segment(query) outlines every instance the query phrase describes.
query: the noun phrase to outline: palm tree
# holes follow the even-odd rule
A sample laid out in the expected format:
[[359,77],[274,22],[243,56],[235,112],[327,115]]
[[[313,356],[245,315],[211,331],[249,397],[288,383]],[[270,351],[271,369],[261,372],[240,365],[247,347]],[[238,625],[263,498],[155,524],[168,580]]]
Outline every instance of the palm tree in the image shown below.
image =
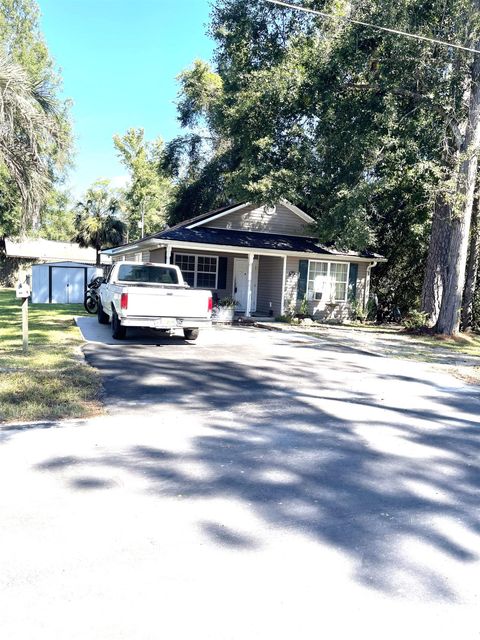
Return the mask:
[[120,207],[118,199],[113,196],[108,187],[108,181],[97,181],[87,190],[84,200],[77,204],[76,226],[77,232],[73,239],[82,247],[93,247],[96,251],[96,265],[100,267],[100,249],[122,244],[124,238],[126,226],[119,216]]
[[59,115],[58,104],[54,99],[52,86],[44,79],[35,80],[19,65],[10,61],[5,55],[0,55],[0,160],[19,189],[22,201],[22,216],[21,225],[23,231],[38,218],[40,206],[51,182],[52,174],[51,160],[54,153],[60,153],[67,140],[66,132]]

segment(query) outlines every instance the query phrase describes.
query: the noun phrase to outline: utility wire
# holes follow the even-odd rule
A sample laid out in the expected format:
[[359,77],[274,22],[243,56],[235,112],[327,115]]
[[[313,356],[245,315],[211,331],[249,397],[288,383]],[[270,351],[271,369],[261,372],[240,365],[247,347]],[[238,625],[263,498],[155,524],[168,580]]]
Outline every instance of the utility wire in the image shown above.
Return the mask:
[[414,34],[399,30],[377,25],[346,17],[338,16],[312,9],[298,5],[288,3],[281,0],[264,0],[267,2],[294,10],[302,11],[323,17],[332,20],[347,22],[349,22],[379,30],[385,31],[390,33],[441,45],[447,47],[461,50],[480,54],[480,50],[464,46],[443,41],[425,36]]

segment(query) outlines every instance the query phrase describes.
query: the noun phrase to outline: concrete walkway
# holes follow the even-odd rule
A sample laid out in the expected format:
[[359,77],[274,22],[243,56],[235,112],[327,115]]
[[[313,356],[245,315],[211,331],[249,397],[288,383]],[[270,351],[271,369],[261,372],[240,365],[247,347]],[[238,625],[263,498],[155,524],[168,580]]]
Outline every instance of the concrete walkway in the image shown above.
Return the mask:
[[97,340],[85,346],[85,356],[103,374],[109,416],[92,420],[12,426],[0,429],[0,630],[7,640],[29,639],[108,640],[218,640],[351,638],[386,639],[425,638],[467,640],[479,637],[480,515],[480,403],[477,390],[421,364],[373,356],[332,342],[253,329],[207,330],[197,343],[141,334],[124,343],[110,343],[108,327],[100,327]]

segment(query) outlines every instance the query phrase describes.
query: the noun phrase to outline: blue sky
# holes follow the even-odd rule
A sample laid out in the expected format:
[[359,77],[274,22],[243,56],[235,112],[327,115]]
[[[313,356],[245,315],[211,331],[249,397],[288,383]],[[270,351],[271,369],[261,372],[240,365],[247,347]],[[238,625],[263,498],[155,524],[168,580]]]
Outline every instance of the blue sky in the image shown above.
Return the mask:
[[114,179],[114,184],[120,184],[127,173],[116,157],[111,137],[116,133],[122,134],[130,127],[143,127],[149,140],[159,135],[167,141],[180,132],[174,103],[178,88],[175,77],[196,58],[210,59],[213,51],[213,43],[206,35],[209,11],[209,0],[38,0],[42,15],[41,24],[50,52],[61,69],[64,82],[64,96],[73,99],[72,112],[76,147],[75,166],[70,175],[70,185],[75,198],[96,179],[102,177]]

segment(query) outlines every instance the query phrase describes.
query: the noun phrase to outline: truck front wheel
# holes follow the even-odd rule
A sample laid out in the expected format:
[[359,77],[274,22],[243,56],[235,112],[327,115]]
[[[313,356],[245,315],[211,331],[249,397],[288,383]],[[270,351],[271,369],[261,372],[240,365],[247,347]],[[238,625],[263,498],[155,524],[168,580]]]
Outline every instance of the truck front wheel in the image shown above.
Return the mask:
[[185,329],[183,330],[185,339],[188,340],[192,340],[192,341],[197,339],[199,334],[199,329],[197,328],[193,328],[195,329]]
[[122,326],[119,318],[115,311],[114,311],[112,315],[112,336],[114,339],[121,340],[125,339],[126,335],[126,327]]

